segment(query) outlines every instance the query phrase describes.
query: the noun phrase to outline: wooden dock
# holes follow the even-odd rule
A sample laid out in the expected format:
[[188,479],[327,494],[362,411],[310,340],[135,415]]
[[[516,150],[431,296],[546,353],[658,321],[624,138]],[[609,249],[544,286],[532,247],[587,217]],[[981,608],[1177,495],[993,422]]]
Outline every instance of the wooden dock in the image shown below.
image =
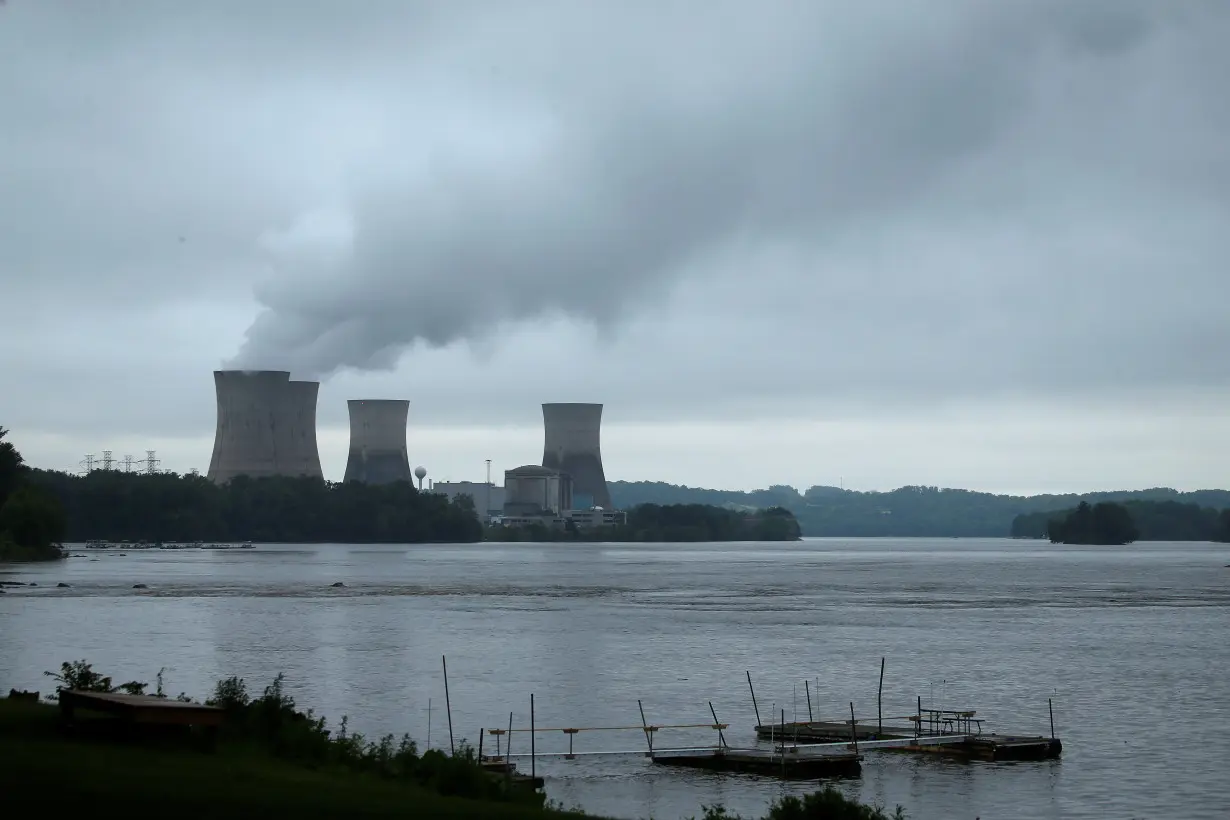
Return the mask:
[[691,750],[675,753],[668,751],[655,753],[651,759],[657,765],[692,768],[701,770],[752,774],[791,780],[811,780],[828,777],[846,777],[859,775],[861,771],[861,758],[858,754],[846,752],[817,754],[788,749],[782,751],[725,748],[700,751]]
[[936,754],[993,762],[1043,760],[1059,758],[1062,752],[1062,742],[1057,738],[1041,736],[982,734],[980,725],[973,731],[957,730],[917,731],[911,726],[885,726],[881,729],[877,723],[856,722],[852,733],[850,722],[815,721],[811,722],[789,722],[785,724],[757,725],[756,732],[758,738],[791,747],[837,744],[852,745],[856,739],[859,749]]

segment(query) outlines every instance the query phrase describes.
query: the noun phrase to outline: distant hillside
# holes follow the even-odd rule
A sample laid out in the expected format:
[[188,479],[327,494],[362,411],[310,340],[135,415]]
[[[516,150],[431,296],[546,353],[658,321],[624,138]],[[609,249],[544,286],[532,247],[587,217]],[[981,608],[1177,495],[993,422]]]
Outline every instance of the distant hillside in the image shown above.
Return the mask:
[[785,484],[748,492],[694,488],[657,482],[634,482],[614,481],[609,483],[614,506],[625,509],[640,504],[706,504],[731,508],[764,508],[781,505],[795,514],[805,536],[858,537],[1010,537],[1014,519],[1020,515],[1074,509],[1082,500],[1093,504],[1102,501],[1173,501],[1221,510],[1230,507],[1230,490],[1206,490],[1184,493],[1168,488],[1055,495],[1011,496],[944,488],[912,486],[886,492],[861,492],[816,485],[803,493]]

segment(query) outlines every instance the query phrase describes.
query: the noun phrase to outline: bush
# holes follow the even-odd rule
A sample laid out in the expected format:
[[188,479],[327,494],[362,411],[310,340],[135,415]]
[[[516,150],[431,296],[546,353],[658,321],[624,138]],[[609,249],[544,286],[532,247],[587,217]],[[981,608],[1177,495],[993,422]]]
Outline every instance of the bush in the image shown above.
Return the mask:
[[[785,796],[774,801],[765,820],[904,820],[906,815],[902,807],[898,805],[892,814],[886,814],[881,807],[865,805],[844,795],[832,785],[825,785],[821,790],[803,797]],[[702,820],[743,820],[739,816],[727,813],[723,805],[702,807],[704,812]]]
[[[488,775],[472,746],[462,739],[454,756],[431,750],[419,756],[417,745],[407,734],[397,739],[392,733],[370,742],[364,735],[349,731],[348,718],[343,717],[335,733],[328,728],[325,719],[297,709],[294,699],[285,690],[285,677],[280,673],[258,698],[251,698],[244,678],[231,677],[218,681],[205,704],[222,708],[226,713],[221,736],[225,743],[253,748],[270,756],[312,768],[333,767],[411,783],[444,796],[456,796],[488,800],[523,800],[541,803],[542,795],[527,791],[509,791],[501,780]],[[147,684],[134,681],[116,686],[84,660],[64,663],[59,673],[46,672],[58,682],[57,693],[66,689],[144,694]],[[156,696],[164,696],[160,670]]]

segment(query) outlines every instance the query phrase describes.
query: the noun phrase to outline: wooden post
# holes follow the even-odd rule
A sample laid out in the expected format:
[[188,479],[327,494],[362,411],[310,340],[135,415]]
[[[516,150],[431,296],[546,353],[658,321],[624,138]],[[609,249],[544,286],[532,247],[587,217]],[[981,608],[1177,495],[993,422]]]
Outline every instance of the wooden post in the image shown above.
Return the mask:
[[442,660],[444,675],[444,682],[446,697],[446,711],[448,719],[449,734],[450,740],[450,756],[455,754],[454,740],[451,716],[451,704],[449,696],[446,657],[442,655]]
[[531,778],[536,779],[536,742],[535,719],[535,710],[534,695],[532,692],[530,696],[531,716]]
[[807,703],[809,720],[809,724],[813,722],[814,720],[810,698],[810,692],[809,681],[805,679],[805,692],[807,699]]
[[643,729],[646,737],[648,748],[648,756],[653,760],[653,733],[650,729],[645,718],[642,701],[638,699],[638,707],[642,721]]
[[852,742],[855,754],[858,755],[858,743],[856,726],[854,706],[853,702],[850,702],[851,726],[851,730]]
[[917,739],[921,734],[921,698],[920,694],[917,698],[917,709],[915,725],[915,733]]
[[714,722],[714,724],[718,731],[719,749],[725,748],[726,744],[725,744],[723,732],[720,726],[720,722],[717,718],[714,708],[711,701],[709,701],[709,705]]
[[427,734],[426,749],[430,751],[431,745],[432,712],[432,699],[429,697],[428,714],[428,721]]
[[1050,717],[1050,731],[1051,739],[1054,740],[1055,738],[1054,719],[1053,714],[1053,703],[1052,699],[1048,698],[1048,709]]
[[485,728],[480,728],[479,742],[478,751],[478,760],[481,765],[483,758],[483,743],[485,731]]
[[882,656],[877,699],[878,732],[878,736],[883,735],[882,718],[882,694],[885,665],[885,658]]
[[[786,751],[785,746],[785,736],[783,731],[781,742],[782,744],[781,750],[782,764],[782,777],[785,781],[787,774]],[[784,707],[781,711],[781,725],[785,727],[784,712]]]
[[758,710],[754,689],[750,675],[750,671],[747,671],[747,678],[755,712],[758,726],[761,726],[761,719]]
[[505,770],[506,792],[511,794],[512,782],[512,774],[511,747],[513,723],[513,714],[510,710],[508,729],[508,740],[505,745]]

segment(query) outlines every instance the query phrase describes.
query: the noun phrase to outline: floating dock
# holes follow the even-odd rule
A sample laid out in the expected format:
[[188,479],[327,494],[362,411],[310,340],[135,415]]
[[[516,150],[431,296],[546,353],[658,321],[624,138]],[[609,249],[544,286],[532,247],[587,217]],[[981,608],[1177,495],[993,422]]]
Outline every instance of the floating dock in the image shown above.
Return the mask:
[[[911,726],[881,726],[876,719],[855,722],[852,730],[850,721],[789,722],[784,724],[758,725],[756,731],[757,737],[789,748],[856,746],[862,750],[879,750],[936,754],[993,762],[1050,760],[1060,757],[1063,743],[1057,738],[1041,736],[989,734],[982,733],[980,722],[973,720],[973,712],[941,713],[952,717],[939,720],[938,725],[951,728],[928,728],[929,722],[933,727],[937,722],[927,720],[929,710],[922,710],[922,732]],[[917,721],[918,715],[892,719]]]
[[725,748],[700,751],[690,750],[679,752],[666,751],[652,755],[652,762],[658,765],[693,768],[710,771],[744,773],[796,780],[810,780],[827,777],[847,777],[860,775],[861,769],[861,756],[854,753],[842,752],[818,754],[812,753],[800,753],[796,750],[772,751],[761,749],[744,749]]

